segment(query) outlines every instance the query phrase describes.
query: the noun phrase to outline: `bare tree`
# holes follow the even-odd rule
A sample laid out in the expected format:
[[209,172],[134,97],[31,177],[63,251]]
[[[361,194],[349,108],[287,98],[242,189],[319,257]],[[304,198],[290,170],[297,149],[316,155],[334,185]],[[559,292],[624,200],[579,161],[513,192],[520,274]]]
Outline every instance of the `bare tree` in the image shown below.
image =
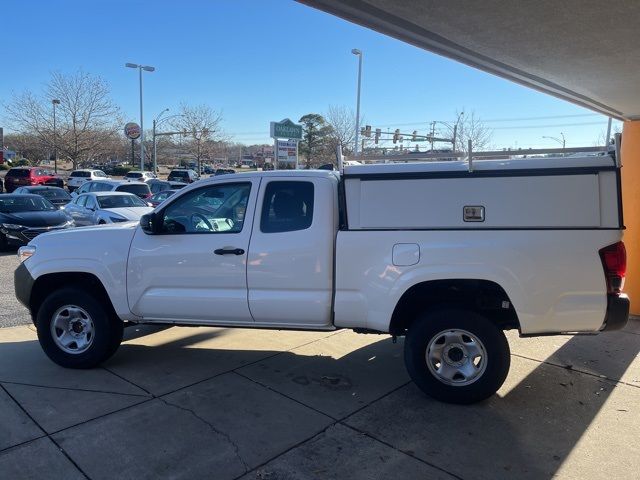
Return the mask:
[[445,126],[446,134],[449,138],[453,138],[455,129],[455,150],[464,153],[468,153],[468,141],[471,140],[473,151],[480,151],[490,149],[493,135],[493,131],[472,111],[470,112],[464,111],[464,113],[456,112],[455,118],[459,119],[457,122],[457,128],[455,128],[455,121]]
[[[75,169],[81,162],[91,160],[95,156],[101,154],[105,140],[113,138],[119,130],[121,123],[119,109],[110,98],[110,89],[106,82],[101,78],[79,70],[74,74],[53,73],[42,95],[37,95],[30,91],[26,91],[15,97],[5,106],[12,130],[38,138],[52,150],[55,142],[60,157],[70,159]],[[52,99],[61,101],[56,110],[57,129],[54,139]]]
[[204,104],[193,106],[183,103],[181,104],[180,115],[172,123],[173,128],[180,131],[184,131],[187,138],[186,145],[187,150],[196,158],[198,172],[201,172],[201,160],[204,158],[209,158],[212,152],[215,142],[223,140],[224,136],[221,130],[222,114],[209,106]]
[[329,142],[334,152],[338,145],[342,147],[342,150],[345,155],[349,154],[353,151],[355,138],[355,130],[356,116],[354,111],[344,106],[329,106],[329,107],[324,117],[326,122],[332,129],[329,138]]
[[18,158],[25,158],[29,160],[31,164],[36,165],[50,156],[51,151],[48,145],[42,141],[42,139],[36,136],[29,134],[9,134],[4,136],[4,144],[16,152]]
[[621,128],[619,124],[613,124],[611,132],[611,136],[608,142],[606,140],[606,129],[601,130],[598,135],[596,140],[594,141],[593,146],[601,146],[610,145],[615,142],[614,138],[615,134],[622,133]]

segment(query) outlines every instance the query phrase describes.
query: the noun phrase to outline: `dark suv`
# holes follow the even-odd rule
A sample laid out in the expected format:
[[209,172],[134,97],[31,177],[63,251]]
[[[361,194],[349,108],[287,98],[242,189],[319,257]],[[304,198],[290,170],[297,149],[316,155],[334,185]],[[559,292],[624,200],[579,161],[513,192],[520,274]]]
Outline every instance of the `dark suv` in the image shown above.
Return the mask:
[[12,192],[17,188],[23,186],[43,185],[54,186],[62,188],[64,184],[63,180],[59,177],[46,170],[39,167],[16,167],[10,169],[5,176],[5,188],[8,193]]
[[175,169],[170,172],[168,177],[168,181],[175,181],[187,183],[192,183],[198,180],[199,176],[194,170],[188,169]]

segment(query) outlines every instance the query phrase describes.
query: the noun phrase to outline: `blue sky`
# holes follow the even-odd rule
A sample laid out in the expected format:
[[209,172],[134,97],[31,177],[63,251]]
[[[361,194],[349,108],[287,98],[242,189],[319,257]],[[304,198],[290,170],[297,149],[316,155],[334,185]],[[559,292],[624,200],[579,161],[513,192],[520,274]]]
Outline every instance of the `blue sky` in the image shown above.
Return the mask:
[[127,119],[139,121],[137,72],[123,67],[126,61],[156,66],[157,71],[145,76],[145,127],[164,107],[176,112],[181,101],[193,104],[205,103],[223,112],[223,129],[237,141],[247,143],[269,142],[269,121],[288,117],[296,121],[304,114],[314,112],[324,113],[331,104],[355,107],[357,58],[349,52],[355,47],[364,51],[361,110],[369,125],[425,133],[431,120],[453,121],[455,110],[473,111],[492,127],[494,147],[534,147],[555,146],[554,142],[540,137],[565,134],[568,146],[591,146],[606,127],[606,117],[427,52],[292,1],[282,0],[93,0],[4,0],[2,8],[3,25],[10,30],[3,35],[3,73],[0,77],[0,101],[27,88],[39,92],[52,71],[72,72],[80,68],[103,77],[111,86],[113,99],[120,105]]

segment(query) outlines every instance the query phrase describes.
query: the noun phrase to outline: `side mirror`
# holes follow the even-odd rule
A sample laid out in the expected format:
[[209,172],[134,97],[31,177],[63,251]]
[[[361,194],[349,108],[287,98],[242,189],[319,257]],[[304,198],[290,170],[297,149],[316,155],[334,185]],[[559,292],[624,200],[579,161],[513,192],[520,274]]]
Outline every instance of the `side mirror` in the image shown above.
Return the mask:
[[158,216],[153,212],[141,216],[140,220],[140,224],[141,228],[145,234],[152,235],[158,233],[159,229],[158,220]]

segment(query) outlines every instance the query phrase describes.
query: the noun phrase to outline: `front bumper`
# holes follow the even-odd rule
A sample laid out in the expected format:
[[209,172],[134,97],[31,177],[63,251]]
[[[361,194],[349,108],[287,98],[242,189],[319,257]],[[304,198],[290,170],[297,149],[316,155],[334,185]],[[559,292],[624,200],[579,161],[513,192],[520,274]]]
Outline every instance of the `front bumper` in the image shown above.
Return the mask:
[[70,228],[74,225],[66,225],[64,226],[42,227],[27,227],[19,229],[2,229],[1,233],[4,234],[9,245],[16,246],[25,246],[32,240],[39,235],[45,233],[62,230],[68,228]]
[[604,322],[600,331],[608,331],[619,330],[625,327],[629,319],[630,301],[627,295],[623,294],[618,295],[607,295],[607,308]]
[[15,295],[19,302],[28,308],[30,308],[30,299],[33,286],[34,280],[23,261],[14,272],[14,283]]

